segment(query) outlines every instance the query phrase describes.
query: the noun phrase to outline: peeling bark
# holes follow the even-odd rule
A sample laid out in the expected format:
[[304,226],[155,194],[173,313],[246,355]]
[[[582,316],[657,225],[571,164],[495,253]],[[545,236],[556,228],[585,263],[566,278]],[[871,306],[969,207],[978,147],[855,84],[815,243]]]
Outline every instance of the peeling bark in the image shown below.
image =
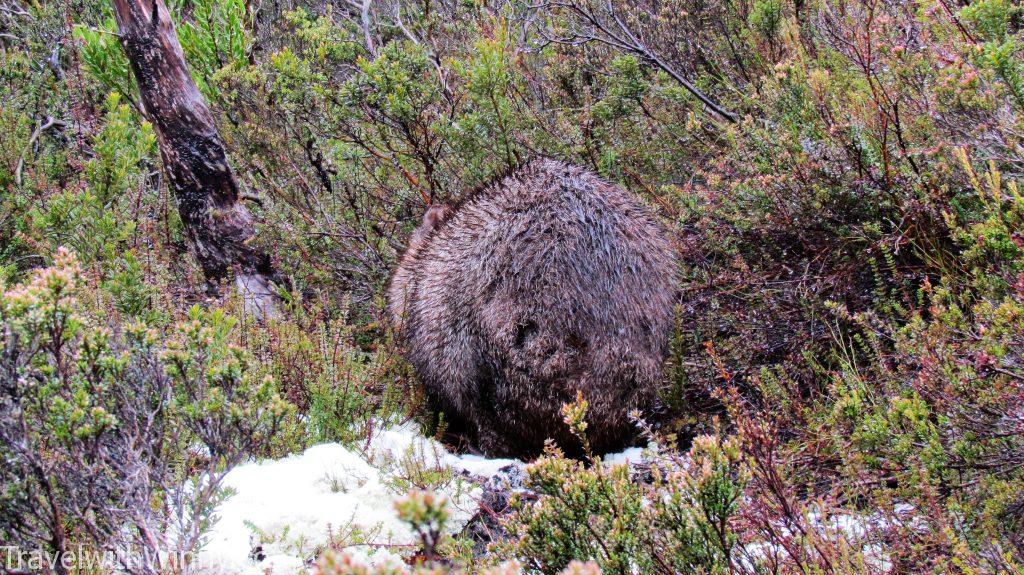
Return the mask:
[[[220,284],[233,278],[249,309],[265,314],[273,301],[271,285],[277,276],[269,255],[248,244],[254,235],[253,217],[241,201],[238,186],[228,162],[224,145],[215,125],[212,113],[192,78],[172,22],[163,0],[113,0],[114,12],[121,40],[140,91],[143,112],[155,128],[163,165],[191,246],[207,280],[213,284]],[[251,286],[260,286],[262,293],[254,294]]]

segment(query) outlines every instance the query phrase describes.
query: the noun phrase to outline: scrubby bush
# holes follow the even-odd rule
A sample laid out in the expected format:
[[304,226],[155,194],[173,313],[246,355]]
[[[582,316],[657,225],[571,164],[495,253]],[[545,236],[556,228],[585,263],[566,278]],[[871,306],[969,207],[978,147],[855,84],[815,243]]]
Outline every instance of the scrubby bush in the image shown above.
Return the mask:
[[131,573],[160,573],[184,567],[182,562],[198,549],[216,503],[223,496],[221,481],[230,469],[252,454],[272,455],[275,442],[292,422],[293,408],[278,396],[273,380],[261,373],[244,351],[226,341],[233,321],[220,312],[195,310],[167,336],[141,322],[126,324],[118,334],[82,308],[81,268],[70,252],[59,249],[53,267],[37,270],[23,285],[0,286],[0,450],[5,463],[0,519],[0,538],[26,552],[39,548],[54,556],[54,570],[68,572],[59,565],[78,543],[112,554],[120,567]]
[[541,496],[537,503],[525,507],[508,521],[514,541],[507,552],[521,560],[532,572],[559,573],[577,559],[594,560],[604,573],[733,573],[738,552],[737,536],[730,522],[736,513],[743,486],[736,441],[703,436],[695,440],[687,461],[674,457],[655,460],[649,485],[644,485],[631,475],[629,465],[619,465],[607,468],[597,459],[588,466],[554,452],[531,465],[528,485]]

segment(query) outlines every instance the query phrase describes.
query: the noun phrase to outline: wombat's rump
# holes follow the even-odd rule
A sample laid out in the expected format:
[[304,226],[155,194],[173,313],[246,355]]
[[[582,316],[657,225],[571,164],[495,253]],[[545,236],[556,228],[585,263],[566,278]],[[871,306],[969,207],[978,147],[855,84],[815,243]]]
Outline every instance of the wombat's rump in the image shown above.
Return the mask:
[[528,457],[539,453],[548,437],[570,452],[579,451],[579,442],[570,435],[559,410],[580,392],[589,403],[587,434],[596,453],[619,449],[634,441],[638,432],[627,415],[634,409],[647,413],[656,401],[673,313],[676,261],[667,232],[647,209],[626,191],[582,169],[549,159],[535,160],[453,207],[431,207],[411,241],[388,290],[389,310],[410,361],[434,403],[454,425],[463,427],[481,451],[489,455]]

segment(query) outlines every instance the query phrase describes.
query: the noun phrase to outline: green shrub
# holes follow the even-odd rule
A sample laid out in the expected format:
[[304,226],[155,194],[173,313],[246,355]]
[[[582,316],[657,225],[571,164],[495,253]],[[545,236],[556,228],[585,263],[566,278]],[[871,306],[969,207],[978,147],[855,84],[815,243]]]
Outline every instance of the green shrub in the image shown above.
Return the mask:
[[[507,521],[513,543],[504,552],[533,570],[544,573],[559,573],[574,561],[594,561],[603,573],[666,572],[731,573],[738,540],[730,525],[744,488],[741,470],[742,455],[737,440],[703,435],[695,439],[685,462],[670,455],[652,459],[652,481],[648,486],[637,482],[628,465],[606,466],[599,458],[581,461],[567,459],[551,446],[545,456],[529,466],[527,486],[539,496],[538,502],[524,506]],[[586,403],[579,399],[565,408],[566,421],[581,437],[585,436]]]
[[130,573],[158,573],[157,557],[181,558],[199,548],[215,504],[222,498],[221,482],[228,470],[252,455],[273,455],[276,443],[292,424],[294,409],[277,395],[273,380],[259,372],[249,356],[226,340],[233,324],[222,312],[190,311],[190,319],[174,326],[169,337],[143,323],[129,323],[116,335],[82,307],[83,286],[79,264],[69,251],[58,249],[53,267],[35,271],[28,282],[12,287],[0,283],[0,448],[5,463],[5,486],[0,495],[0,535],[3,541],[52,552],[58,561],[77,543],[110,553]]
[[748,18],[749,25],[759,34],[764,38],[770,40],[774,38],[778,30],[783,19],[782,4],[781,0],[759,0],[754,3]]

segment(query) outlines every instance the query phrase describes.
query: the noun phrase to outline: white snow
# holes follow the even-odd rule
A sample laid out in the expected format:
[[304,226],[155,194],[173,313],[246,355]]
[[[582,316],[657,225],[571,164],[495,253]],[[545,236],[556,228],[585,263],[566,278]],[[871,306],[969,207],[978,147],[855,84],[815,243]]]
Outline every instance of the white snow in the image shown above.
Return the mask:
[[[916,508],[903,502],[893,505],[891,514],[869,513],[832,513],[826,516],[812,508],[806,515],[806,526],[821,539],[834,542],[842,541],[852,550],[859,551],[866,567],[870,567],[869,572],[887,573],[892,569],[891,559],[885,548],[878,539],[879,534],[888,527],[894,525],[910,526],[918,531],[925,527],[915,518]],[[775,557],[787,557],[787,551],[782,545],[768,541],[753,541],[742,545],[743,555],[740,559],[748,569],[754,569],[755,561]],[[797,536],[790,527],[780,522],[775,526],[784,539]]]
[[[207,544],[196,554],[196,571],[205,575],[290,575],[303,571],[331,539],[359,560],[372,564],[400,560],[400,553],[416,540],[408,528],[396,518],[392,502],[429,475],[434,483],[441,476],[436,492],[446,494],[449,504],[448,530],[459,531],[475,512],[479,488],[464,476],[491,477],[506,465],[522,463],[513,460],[453,455],[432,439],[422,437],[415,426],[407,425],[379,432],[372,437],[364,451],[350,449],[338,444],[320,444],[288,458],[244,464],[229,472],[224,484],[234,492],[216,508],[216,521],[207,536]],[[259,546],[265,557],[260,561],[249,555]]]
[[649,460],[645,455],[646,448],[640,447],[631,447],[617,453],[612,453],[604,455],[602,459],[605,464],[609,465],[638,464]]

